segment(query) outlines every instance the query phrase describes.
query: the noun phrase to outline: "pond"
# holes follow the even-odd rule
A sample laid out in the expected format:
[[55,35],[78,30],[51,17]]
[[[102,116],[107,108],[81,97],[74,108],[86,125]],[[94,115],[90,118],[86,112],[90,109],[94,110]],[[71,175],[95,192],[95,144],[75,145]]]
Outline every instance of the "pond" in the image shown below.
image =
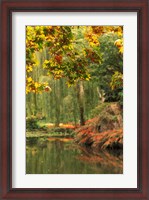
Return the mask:
[[93,152],[89,149],[81,147],[74,143],[73,138],[51,138],[53,137],[45,139],[41,138],[36,140],[30,139],[27,140],[26,153],[26,174],[123,174],[123,164],[122,153],[117,154],[106,152],[108,151],[102,152]]

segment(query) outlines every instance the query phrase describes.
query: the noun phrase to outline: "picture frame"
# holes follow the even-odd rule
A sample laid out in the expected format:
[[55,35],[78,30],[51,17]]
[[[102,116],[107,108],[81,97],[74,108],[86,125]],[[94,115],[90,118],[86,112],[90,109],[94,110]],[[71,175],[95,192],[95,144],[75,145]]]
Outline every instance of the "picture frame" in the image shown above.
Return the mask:
[[[96,1],[70,1],[64,0],[60,1],[46,1],[30,0],[32,1],[3,0],[1,3],[1,23],[2,27],[1,36],[1,82],[0,86],[1,96],[1,119],[0,124],[1,130],[1,180],[1,199],[76,199],[141,199],[145,200],[149,199],[149,190],[148,192],[149,185],[148,176],[149,172],[148,167],[148,154],[149,150],[148,139],[148,65],[148,0],[131,0],[129,1],[125,0],[120,1],[114,0],[100,1],[94,0]],[[12,12],[37,12],[42,12],[137,12],[137,52],[138,56],[137,61],[138,78],[137,85],[137,135],[137,188],[70,188],[28,188],[13,188],[12,185],[12,122],[12,93],[13,95],[12,86]]]

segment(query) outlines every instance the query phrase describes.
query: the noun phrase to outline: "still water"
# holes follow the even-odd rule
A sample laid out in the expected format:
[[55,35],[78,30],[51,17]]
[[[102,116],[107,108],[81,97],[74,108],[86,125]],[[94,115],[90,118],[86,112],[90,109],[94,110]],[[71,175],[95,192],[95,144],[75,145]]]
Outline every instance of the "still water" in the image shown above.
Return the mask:
[[83,148],[75,144],[71,138],[50,138],[46,139],[36,139],[36,141],[28,140],[26,148],[26,173],[29,174],[123,174],[123,165],[122,154],[112,154],[106,151],[102,152],[95,153],[90,151],[89,149]]

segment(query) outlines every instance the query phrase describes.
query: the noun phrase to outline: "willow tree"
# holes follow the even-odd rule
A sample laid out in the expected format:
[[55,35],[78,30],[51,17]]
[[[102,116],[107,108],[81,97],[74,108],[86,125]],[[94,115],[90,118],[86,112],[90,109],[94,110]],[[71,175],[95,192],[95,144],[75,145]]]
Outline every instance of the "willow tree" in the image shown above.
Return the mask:
[[[80,111],[80,121],[82,126],[85,120],[84,117],[84,85],[83,87],[84,81],[88,81],[92,78],[91,75],[92,71],[91,67],[94,65],[95,67],[101,65],[101,56],[99,38],[100,36],[109,32],[114,32],[118,34],[122,33],[122,27],[116,26],[97,26],[93,27],[89,26],[27,26],[26,31],[26,93],[41,93],[44,91],[49,92],[50,88],[46,82],[41,82],[33,79],[31,75],[34,68],[38,65],[37,62],[38,60],[36,56],[37,52],[42,52],[46,48],[49,53],[48,59],[45,59],[43,63],[43,68],[46,69],[48,76],[52,76],[55,80],[60,79],[65,77],[67,86],[70,87],[73,85],[76,85],[77,94]],[[115,45],[119,48],[120,53],[122,53],[123,44],[122,43],[122,34],[118,41],[114,41]],[[111,84],[114,88],[115,81]]]

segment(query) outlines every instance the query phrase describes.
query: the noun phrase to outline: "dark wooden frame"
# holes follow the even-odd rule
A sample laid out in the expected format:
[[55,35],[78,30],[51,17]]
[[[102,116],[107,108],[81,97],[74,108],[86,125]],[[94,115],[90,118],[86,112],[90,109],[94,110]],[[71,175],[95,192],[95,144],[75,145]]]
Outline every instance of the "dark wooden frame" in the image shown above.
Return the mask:
[[[1,96],[0,101],[1,105],[0,109],[1,113],[0,130],[0,147],[1,151],[0,158],[0,172],[1,192],[0,199],[123,199],[140,199],[145,200],[149,199],[149,177],[148,154],[149,150],[148,129],[148,79],[148,48],[148,7],[148,0],[73,0],[75,1],[60,0],[2,0],[1,5],[1,54],[0,77],[0,92]],[[47,11],[51,12],[56,11],[61,12],[61,11],[81,12],[79,11],[86,12],[86,11],[93,12],[101,12],[105,11],[110,12],[137,12],[138,20],[138,37],[137,41],[138,47],[138,81],[137,85],[138,117],[138,130],[137,134],[138,138],[137,142],[138,148],[137,154],[138,158],[138,174],[138,183],[136,189],[125,188],[117,189],[96,189],[98,188],[90,189],[40,189],[30,189],[26,188],[22,189],[13,189],[11,184],[12,180],[12,171],[11,173],[12,159],[11,151],[12,145],[12,91],[12,52],[11,17],[12,12],[19,12],[23,12],[38,11],[43,12]]]

